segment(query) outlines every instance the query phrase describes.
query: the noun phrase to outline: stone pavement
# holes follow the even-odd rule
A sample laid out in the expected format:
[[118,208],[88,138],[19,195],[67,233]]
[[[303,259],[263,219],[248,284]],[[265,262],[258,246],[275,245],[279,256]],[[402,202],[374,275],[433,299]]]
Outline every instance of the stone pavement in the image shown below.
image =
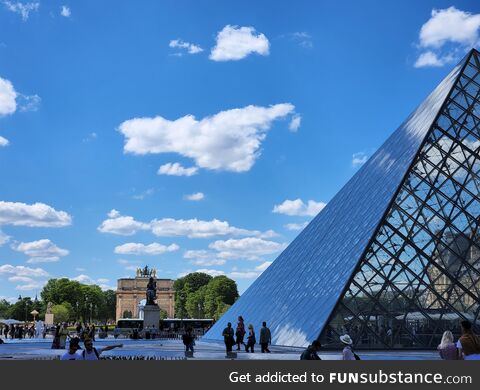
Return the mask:
[[[109,338],[95,342],[95,347],[100,348],[107,345],[122,343],[124,347],[110,351],[104,352],[101,356],[144,357],[171,360],[184,359],[184,347],[181,340],[137,340]],[[66,350],[50,350],[52,339],[24,339],[22,340],[8,340],[0,346],[0,360],[11,359],[55,359],[63,354]],[[438,354],[434,351],[379,351],[371,352],[357,351],[363,360],[438,360]],[[237,360],[298,360],[302,349],[294,347],[272,346],[270,354],[261,354],[259,344],[256,353],[247,353],[243,350],[238,352]],[[196,341],[194,360],[225,360],[225,349],[222,343],[207,341]],[[320,355],[323,360],[339,360],[340,352],[324,351]]]

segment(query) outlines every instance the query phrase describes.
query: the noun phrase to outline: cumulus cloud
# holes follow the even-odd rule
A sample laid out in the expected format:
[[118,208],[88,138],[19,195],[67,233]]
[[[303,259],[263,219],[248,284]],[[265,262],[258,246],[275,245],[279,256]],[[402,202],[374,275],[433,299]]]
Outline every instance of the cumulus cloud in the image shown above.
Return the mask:
[[10,238],[9,236],[4,233],[0,230],[0,246],[1,246],[8,242]]
[[199,45],[198,45],[184,41],[180,39],[174,39],[169,42],[169,47],[172,48],[180,49],[184,50],[189,54],[197,54],[204,51],[203,50]]
[[220,270],[210,269],[198,269],[193,272],[205,273],[213,277],[224,275],[225,275],[225,272]]
[[194,219],[185,220],[181,219],[164,218],[159,220],[156,219],[150,222],[153,234],[164,237],[177,236],[185,236],[191,238],[205,238],[223,235],[259,235],[263,233],[257,231],[252,231],[231,226],[230,226],[228,222],[215,219],[209,221]]
[[41,268],[32,268],[24,266],[14,266],[9,264],[0,265],[0,275],[4,274],[8,275],[33,278],[46,277],[50,275],[47,272]]
[[433,9],[430,18],[421,28],[419,36],[419,48],[426,51],[421,52],[414,65],[416,68],[431,66],[435,67],[442,66],[456,60],[457,52],[461,52],[471,47],[477,46],[480,42],[479,29],[480,31],[480,14],[474,14],[460,10],[452,6],[446,9]]
[[323,202],[317,202],[309,199],[306,205],[300,198],[295,200],[286,200],[282,203],[274,206],[273,211],[275,213],[283,214],[291,216],[316,216],[327,204]]
[[292,231],[296,231],[304,229],[308,224],[308,222],[303,222],[305,223],[293,223],[285,224],[284,227],[288,230]]
[[14,88],[12,83],[8,80],[4,79],[0,77],[0,116],[5,115],[11,114],[15,112],[17,108],[16,97],[17,99],[17,93]]
[[368,159],[368,155],[366,153],[362,152],[357,152],[359,153],[354,153],[352,156],[352,166],[355,168],[357,168],[366,163]]
[[85,274],[81,274],[75,277],[69,279],[80,283],[90,285],[97,285],[103,290],[115,290],[115,288],[106,284],[109,282],[109,279],[103,278],[95,279]]
[[20,291],[24,291],[39,290],[43,288],[46,285],[47,281],[31,281],[33,282],[28,282],[25,284],[21,284],[16,286],[15,289]]
[[255,268],[256,271],[261,272],[265,271],[273,262],[271,261],[267,261],[261,264],[256,267]]
[[108,214],[109,218],[103,221],[101,225],[97,228],[100,232],[105,233],[128,236],[133,235],[141,230],[147,230],[150,228],[149,224],[144,223],[136,221],[133,217],[129,216],[122,216],[117,210],[113,209]]
[[158,175],[182,176],[192,176],[198,173],[198,167],[190,167],[186,168],[181,165],[182,164],[176,163],[167,163],[163,165],[162,165],[157,172]]
[[297,132],[300,127],[302,118],[300,114],[294,114],[289,124],[289,130],[293,132]]
[[0,147],[8,146],[9,142],[7,139],[1,136],[0,137]]
[[[125,137],[124,152],[138,155],[168,153],[176,153],[194,160],[197,167],[214,170],[222,170],[236,172],[244,172],[250,170],[260,154],[260,146],[273,122],[294,112],[295,107],[289,103],[273,105],[269,107],[250,106],[220,112],[214,115],[198,120],[191,114],[172,121],[159,116],[152,118],[136,118],[125,121],[119,126],[119,130]],[[159,169],[159,174],[168,174],[175,164],[168,166]]]
[[33,12],[38,11],[40,4],[39,2],[29,2],[25,3],[9,1],[3,1],[4,4],[9,11],[16,13],[20,15],[21,15],[23,21],[27,21],[29,17],[31,12]]
[[60,11],[60,15],[67,18],[71,16],[71,10],[68,6],[64,5],[62,5]]
[[29,242],[24,242],[17,244],[12,244],[12,249],[21,252],[30,257],[30,259],[26,262],[31,263],[40,263],[55,262],[60,260],[60,257],[68,256],[69,251],[65,249],[60,248],[48,239],[43,239],[35,241]]
[[216,40],[216,44],[212,49],[209,58],[214,61],[225,61],[240,60],[253,53],[256,53],[263,56],[269,55],[269,50],[270,44],[267,38],[264,34],[256,32],[255,28],[251,27],[243,27],[227,25],[217,34]]
[[213,251],[201,250],[189,250],[184,253],[184,259],[190,259],[190,263],[200,266],[207,266],[224,265],[227,260],[218,258],[216,253],[211,252]]
[[263,256],[276,253],[286,248],[287,244],[265,240],[255,237],[249,237],[241,239],[237,239],[219,240],[214,242],[209,245],[209,249],[213,249],[218,252],[217,257],[225,259],[237,259],[258,260]]
[[48,205],[41,203],[28,204],[17,202],[10,202],[0,201],[0,225],[28,226],[31,227],[62,227],[71,225],[72,219],[70,215],[63,211],[58,211]]
[[203,193],[202,192],[199,192],[188,195],[185,195],[184,198],[185,200],[194,201],[199,201],[204,199],[205,197]]
[[141,243],[125,243],[125,244],[115,247],[114,251],[116,254],[139,255],[160,255],[169,252],[173,252],[178,250],[179,246],[176,244],[171,244],[167,246],[158,243],[154,243],[146,245]]

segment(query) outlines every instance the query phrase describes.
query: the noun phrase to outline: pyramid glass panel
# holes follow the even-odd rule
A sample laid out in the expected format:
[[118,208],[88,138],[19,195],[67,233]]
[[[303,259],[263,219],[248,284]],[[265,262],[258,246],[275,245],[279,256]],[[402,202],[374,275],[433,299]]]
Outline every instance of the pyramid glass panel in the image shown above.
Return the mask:
[[444,330],[459,332],[459,321],[465,319],[472,321],[476,331],[480,331],[480,232],[479,227],[480,205],[480,68],[479,53],[472,50],[358,172],[212,328],[205,338],[220,339],[223,327],[241,315],[257,328],[265,320],[270,326],[273,344],[303,346],[319,338],[325,348],[340,348],[339,335],[349,333],[358,349],[410,348],[415,349],[437,348]]

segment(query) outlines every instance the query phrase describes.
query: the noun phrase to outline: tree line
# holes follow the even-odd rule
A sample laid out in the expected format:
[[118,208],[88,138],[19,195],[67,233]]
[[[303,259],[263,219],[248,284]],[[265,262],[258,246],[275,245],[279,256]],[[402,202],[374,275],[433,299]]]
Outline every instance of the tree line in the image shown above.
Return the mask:
[[96,285],[88,285],[65,278],[59,279],[50,279],[40,293],[40,300],[29,297],[21,297],[14,303],[10,303],[5,300],[0,300],[0,318],[12,318],[22,321],[31,321],[34,317],[30,314],[35,308],[39,313],[37,318],[44,319],[47,308],[47,304],[51,302],[55,322],[74,321],[90,322],[95,321],[105,322],[115,319],[116,296],[113,290],[102,291],[100,287]]

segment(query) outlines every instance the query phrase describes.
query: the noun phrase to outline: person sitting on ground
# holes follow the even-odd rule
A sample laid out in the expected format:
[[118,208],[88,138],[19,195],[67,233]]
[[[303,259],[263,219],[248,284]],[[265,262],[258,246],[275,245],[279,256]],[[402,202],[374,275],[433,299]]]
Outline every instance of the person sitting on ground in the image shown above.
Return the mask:
[[80,354],[79,356],[76,351],[80,349],[79,342],[80,344],[80,340],[78,337],[74,337],[70,339],[69,348],[67,352],[63,355],[62,356],[60,360],[81,360]]
[[457,343],[457,347],[459,351],[461,357],[462,355],[464,360],[480,360],[480,337],[474,334],[472,330],[472,325],[470,321],[461,321],[462,335],[459,339]]
[[186,352],[191,351],[192,353],[194,352],[194,348],[193,347],[195,344],[194,337],[192,334],[192,330],[190,327],[186,329],[186,333],[182,336],[183,345],[184,344],[186,349],[185,350]]
[[99,349],[94,348],[92,339],[88,338],[84,339],[84,344],[85,348],[80,355],[80,359],[78,360],[99,360],[101,354],[106,351],[111,350],[115,348],[119,348],[123,347],[123,344],[112,345]]
[[321,344],[319,340],[314,340],[311,345],[308,346],[302,353],[300,357],[300,360],[321,360],[321,358],[317,355],[321,348]]
[[353,345],[353,341],[349,335],[345,333],[345,335],[340,336],[340,341],[343,343],[344,347],[342,353],[342,360],[360,360],[360,358],[354,353],[352,345]]
[[247,338],[246,352],[250,352],[254,353],[254,346],[256,342],[256,339],[254,329],[252,324],[249,324],[248,329],[249,332]]
[[441,359],[446,360],[458,360],[460,357],[458,349],[454,342],[453,335],[451,331],[447,330],[443,334],[441,341],[437,349],[438,349]]
[[270,353],[270,350],[268,349],[268,345],[271,344],[271,334],[270,330],[266,325],[266,321],[262,322],[262,327],[260,331],[260,338],[259,342],[261,346],[261,352],[264,353]]

